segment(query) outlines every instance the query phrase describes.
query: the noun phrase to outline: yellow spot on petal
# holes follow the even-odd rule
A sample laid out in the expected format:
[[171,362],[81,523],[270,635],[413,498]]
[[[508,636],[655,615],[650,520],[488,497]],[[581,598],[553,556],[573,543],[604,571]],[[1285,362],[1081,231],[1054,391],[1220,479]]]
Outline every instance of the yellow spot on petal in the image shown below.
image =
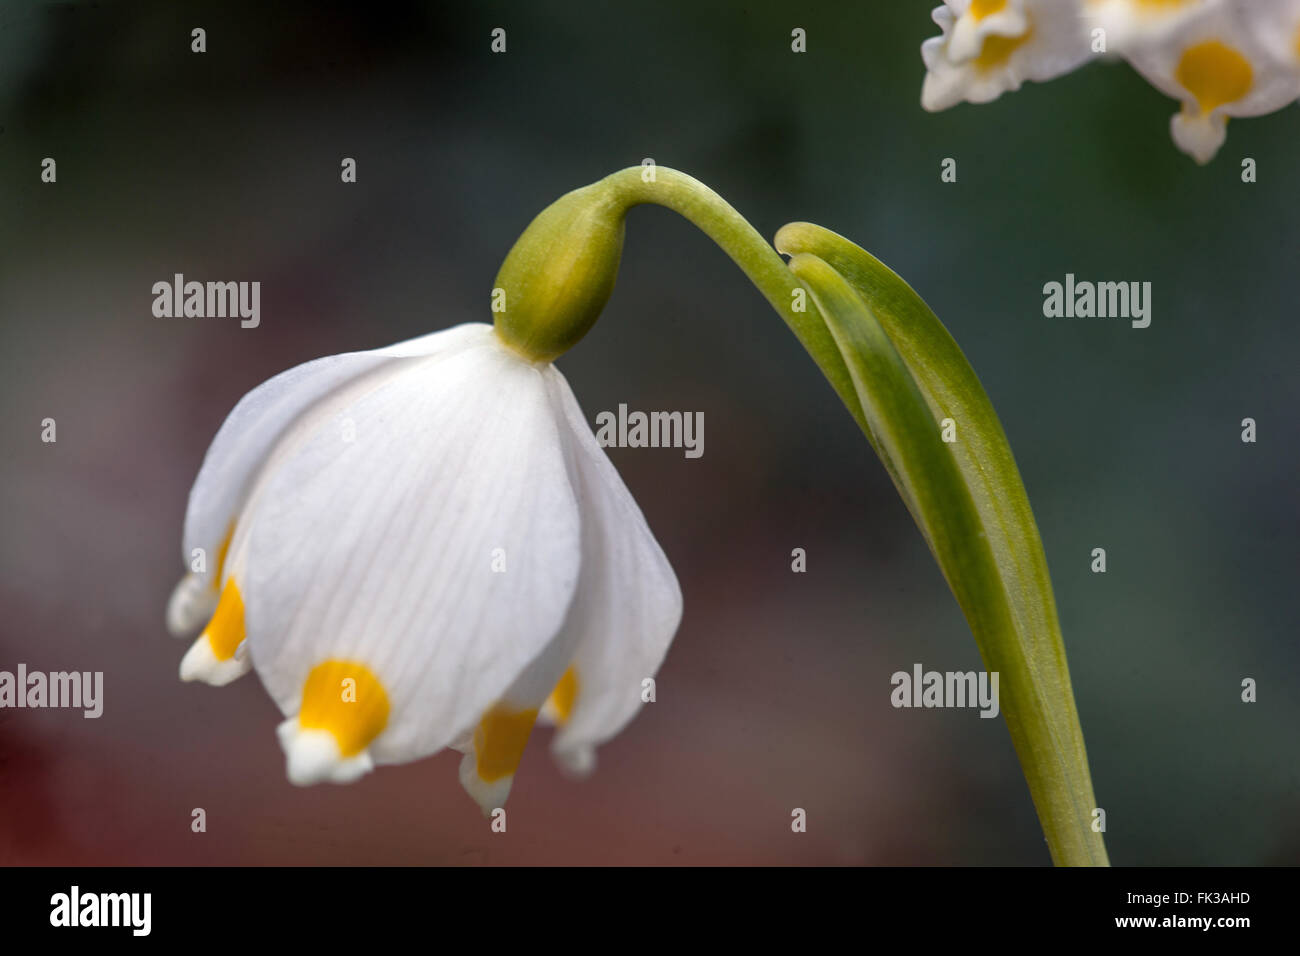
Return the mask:
[[575,667],[571,666],[566,671],[553,690],[547,701],[547,707],[555,716],[557,722],[562,724],[567,721],[572,711],[578,692],[579,684]]
[[244,606],[240,592],[232,577],[225,585],[216,609],[204,632],[214,655],[218,661],[230,660],[234,655],[236,650],[245,638]]
[[378,677],[364,664],[350,660],[329,659],[313,667],[305,682],[298,719],[301,728],[327,730],[336,740],[342,758],[354,756],[364,750],[387,725],[390,709],[388,696]]
[[218,551],[215,573],[212,579],[212,590],[219,590],[221,586],[222,573],[235,528],[235,524],[233,520],[229,525]]
[[1021,35],[1017,37],[1010,37],[995,35],[990,35],[985,38],[981,51],[974,61],[976,66],[982,70],[991,70],[1003,67],[1015,51],[1030,40],[1033,34],[1033,30],[1031,26]]
[[1008,0],[973,0],[969,9],[971,14],[977,21],[1005,9]]
[[1253,81],[1253,71],[1249,63],[1241,53],[1217,40],[1210,40],[1188,47],[1181,56],[1175,75],[1178,82],[1196,99],[1201,113],[1208,113],[1220,106],[1239,100],[1250,91]]
[[477,775],[484,781],[490,783],[513,774],[518,766],[538,713],[536,709],[517,711],[512,710],[498,703],[481,720],[474,734],[474,743]]

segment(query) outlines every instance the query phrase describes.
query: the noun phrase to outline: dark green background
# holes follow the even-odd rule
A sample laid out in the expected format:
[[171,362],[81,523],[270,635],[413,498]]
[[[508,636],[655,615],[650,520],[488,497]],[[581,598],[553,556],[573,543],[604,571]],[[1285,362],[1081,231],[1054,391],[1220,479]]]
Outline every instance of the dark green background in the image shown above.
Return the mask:
[[[611,452],[680,576],[687,609],[652,706],[605,749],[591,781],[572,784],[551,767],[540,731],[514,784],[508,836],[494,836],[455,780],[455,754],[380,771],[354,786],[298,790],[285,783],[273,705],[252,677],[222,691],[178,682],[182,644],[165,636],[162,609],[176,579],[184,502],[207,443],[239,396],[277,371],[319,355],[380,345],[467,320],[489,320],[488,295],[499,262],[532,216],[561,193],[648,157],[706,180],[769,237],[787,220],[812,220],[851,237],[906,277],[948,325],[990,392],[1016,453],[1045,541],[1111,857],[1116,864],[1300,863],[1297,608],[1297,108],[1231,124],[1225,149],[1203,169],[1172,147],[1167,121],[1176,106],[1122,63],[1097,64],[985,105],[927,115],[918,104],[930,3],[478,3],[466,5],[157,3],[7,5],[0,15],[0,604],[0,668],[105,670],[105,716],[92,722],[68,712],[0,711],[0,862],[125,863],[1046,863],[1049,859],[1004,725],[965,711],[892,710],[888,675],[900,668],[974,669],[979,656],[959,611],[879,463],[797,342],[720,251],[666,210],[632,212],[621,277],[603,322],[561,363],[590,419],[603,408],[704,411],[705,457],[644,448]],[[262,324],[152,317],[150,286],[175,274],[262,283]],[[1065,276],[1153,283],[1153,323],[1042,317],[1042,284]],[[358,159],[359,183],[339,183],[341,157]],[[42,157],[58,159],[58,184],[38,182]],[[808,834],[789,832],[791,807],[808,810]],[[208,53],[189,53],[191,27],[207,29]],[[489,31],[507,28],[508,53],[489,53]],[[1240,703],[1242,677],[1259,681],[1259,703]],[[808,574],[790,573],[791,548],[808,550]],[[789,52],[792,27],[808,30],[808,53]],[[1108,550],[1107,574],[1089,573],[1093,547]],[[208,833],[190,833],[191,808],[207,809]],[[1258,444],[1239,441],[1244,416],[1258,420]],[[957,159],[959,182],[940,183],[940,161]],[[44,417],[58,420],[58,444],[40,443]],[[1259,182],[1242,184],[1239,162],[1256,159]]]

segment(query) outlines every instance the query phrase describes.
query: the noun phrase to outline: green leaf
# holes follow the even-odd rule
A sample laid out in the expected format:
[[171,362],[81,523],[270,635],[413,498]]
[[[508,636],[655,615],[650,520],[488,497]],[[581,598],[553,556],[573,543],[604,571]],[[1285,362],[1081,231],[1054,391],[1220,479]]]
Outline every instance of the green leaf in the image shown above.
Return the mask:
[[[776,247],[791,258],[790,268],[809,290],[847,364],[867,425],[863,430],[881,457],[922,532],[969,623],[987,670],[999,672],[1001,709],[1020,760],[1054,861],[1061,865],[1107,865],[1103,836],[1092,829],[1095,800],[1046,561],[1029,501],[1004,432],[985,391],[959,347],[935,315],[901,278],[849,240],[812,224],[794,222],[777,234]],[[950,417],[956,424],[956,442],[942,442],[940,423]]]

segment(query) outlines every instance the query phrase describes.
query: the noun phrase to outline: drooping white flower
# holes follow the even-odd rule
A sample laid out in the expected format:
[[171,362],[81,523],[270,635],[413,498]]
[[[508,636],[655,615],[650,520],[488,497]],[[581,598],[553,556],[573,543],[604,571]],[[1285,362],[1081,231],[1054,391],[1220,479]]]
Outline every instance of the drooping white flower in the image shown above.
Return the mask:
[[1090,56],[1088,38],[1077,0],[949,0],[933,11],[932,18],[942,29],[942,36],[928,38],[922,45],[922,56],[927,72],[922,89],[922,106],[931,112],[946,109],[960,102],[985,103],[998,98],[1002,93],[1016,90],[1026,81],[1045,81],[1073,70]]
[[1208,163],[1225,141],[1227,118],[1262,115],[1278,109],[1300,97],[1300,5],[1293,0],[1255,0],[1249,3],[1202,4],[1193,14],[1180,17],[1176,25],[1156,38],[1130,44],[1123,52],[1126,58],[1152,85],[1182,102],[1182,109],[1171,118],[1171,132],[1176,145],[1200,163]]
[[318,359],[276,376],[241,399],[214,438],[192,491],[185,520],[184,555],[211,555],[179,584],[168,607],[168,626],[179,633],[208,623],[181,663],[181,677],[222,685],[253,669],[286,717],[279,729],[290,779],[297,784],[353,780],[378,764],[407,762],[449,747],[462,751],[461,781],[486,812],[503,803],[539,710],[561,725],[552,744],[557,759],[579,770],[591,766],[593,748],[617,733],[641,707],[641,686],[660,665],[681,617],[681,597],[675,576],[630,494],[596,441],[563,375],[548,362],[534,362],[507,347],[490,325],[466,324],[391,347]]

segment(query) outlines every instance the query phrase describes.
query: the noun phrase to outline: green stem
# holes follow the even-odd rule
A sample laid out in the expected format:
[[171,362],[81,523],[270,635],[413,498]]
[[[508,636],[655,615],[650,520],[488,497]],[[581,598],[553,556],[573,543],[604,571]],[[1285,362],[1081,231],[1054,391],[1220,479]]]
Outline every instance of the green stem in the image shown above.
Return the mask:
[[[496,289],[510,305],[495,320],[505,342],[535,361],[549,361],[571,347],[593,324],[612,290],[621,250],[626,210],[634,205],[657,204],[677,212],[708,235],[740,268],[784,320],[819,367],[874,448],[934,554],[972,628],[987,667],[1008,677],[1003,711],[1055,862],[1068,865],[1106,864],[1105,845],[1084,819],[1093,803],[1092,787],[1044,558],[1023,485],[986,393],[942,326],[898,277],[880,278],[871,258],[844,240],[810,226],[788,225],[776,241],[784,252],[810,252],[800,245],[826,245],[825,256],[800,255],[790,266],[728,202],[698,180],[668,167],[629,167],[563,197],[537,217],[502,265]],[[976,430],[975,452],[934,442],[935,413],[952,408]]]
[[[668,167],[653,167],[654,180],[646,182],[647,167],[624,168],[597,183],[627,207],[646,204],[661,205],[683,216],[711,238],[739,267],[782,318],[804,346],[863,430],[870,432],[848,368],[816,305],[782,258],[736,209],[701,181]],[[804,311],[795,310],[795,290],[803,290]]]
[[[654,167],[654,179],[646,182],[646,167],[627,167],[594,184],[623,208],[645,204],[657,204],[678,213],[705,233],[731,258],[783,319],[822,372],[879,456],[903,502],[920,528],[924,526],[912,494],[885,444],[877,438],[860,401],[850,370],[811,294],[782,258],[757,230],[731,205],[703,182],[669,167]],[[800,309],[795,309],[796,290],[801,290]]]

